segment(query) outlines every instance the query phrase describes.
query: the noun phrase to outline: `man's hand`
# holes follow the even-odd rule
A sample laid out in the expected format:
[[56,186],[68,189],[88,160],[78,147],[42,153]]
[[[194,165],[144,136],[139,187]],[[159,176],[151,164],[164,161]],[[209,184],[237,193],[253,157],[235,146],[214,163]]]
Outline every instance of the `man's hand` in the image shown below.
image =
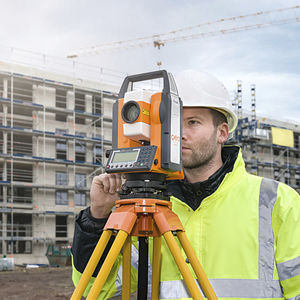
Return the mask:
[[90,192],[91,202],[91,206],[90,211],[92,216],[96,218],[106,218],[110,213],[115,201],[119,199],[119,196],[117,192],[121,190],[122,183],[120,174],[105,174],[98,175],[93,178],[92,184]]

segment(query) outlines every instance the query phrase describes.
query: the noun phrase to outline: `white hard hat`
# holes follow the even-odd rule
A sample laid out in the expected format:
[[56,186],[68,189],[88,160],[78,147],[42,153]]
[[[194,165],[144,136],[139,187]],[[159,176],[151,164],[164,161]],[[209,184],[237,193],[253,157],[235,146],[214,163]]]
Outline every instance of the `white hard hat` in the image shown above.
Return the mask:
[[179,95],[183,102],[183,107],[205,107],[209,108],[214,109],[222,113],[226,116],[229,128],[229,132],[234,131],[237,125],[237,118],[233,110],[233,109],[228,92],[224,85],[216,78],[208,73],[191,70],[187,70],[180,73],[175,76],[175,80],[177,87]]

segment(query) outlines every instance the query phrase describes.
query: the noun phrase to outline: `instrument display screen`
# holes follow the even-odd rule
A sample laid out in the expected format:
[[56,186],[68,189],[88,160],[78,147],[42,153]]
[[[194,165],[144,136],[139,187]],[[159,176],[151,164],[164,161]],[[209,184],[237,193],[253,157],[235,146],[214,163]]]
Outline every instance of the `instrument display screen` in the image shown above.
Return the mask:
[[111,163],[126,163],[135,162],[137,159],[139,152],[139,150],[134,150],[132,151],[126,151],[114,152],[114,155],[111,161]]

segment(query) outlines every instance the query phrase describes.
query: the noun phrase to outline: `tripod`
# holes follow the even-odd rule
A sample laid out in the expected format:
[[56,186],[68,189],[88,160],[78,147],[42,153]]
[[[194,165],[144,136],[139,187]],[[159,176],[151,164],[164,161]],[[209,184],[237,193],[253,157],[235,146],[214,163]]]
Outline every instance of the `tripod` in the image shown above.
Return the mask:
[[[75,290],[70,300],[78,300],[80,299],[112,235],[117,233],[115,240],[100,270],[88,295],[87,300],[96,299],[98,296],[107,278],[118,255],[123,247],[122,299],[123,300],[130,300],[131,240],[131,236],[139,236],[140,249],[144,238],[153,236],[153,258],[152,275],[151,300],[159,299],[160,266],[161,258],[161,236],[163,236],[181,273],[192,298],[195,299],[203,299],[200,291],[180,251],[180,249],[173,235],[176,235],[196,275],[204,295],[210,300],[215,300],[217,298],[188,240],[183,227],[177,215],[172,212],[168,194],[166,190],[165,175],[157,173],[132,173],[127,175],[127,183],[122,187],[123,191],[120,195],[121,200],[116,201],[116,209],[110,216],[105,226],[102,234]],[[147,290],[143,290],[143,295],[139,290],[142,285],[141,281],[147,281],[147,273],[144,278],[139,275],[138,290],[138,299],[147,299]],[[139,264],[148,264],[148,257],[139,259]],[[141,257],[141,250],[139,254]]]

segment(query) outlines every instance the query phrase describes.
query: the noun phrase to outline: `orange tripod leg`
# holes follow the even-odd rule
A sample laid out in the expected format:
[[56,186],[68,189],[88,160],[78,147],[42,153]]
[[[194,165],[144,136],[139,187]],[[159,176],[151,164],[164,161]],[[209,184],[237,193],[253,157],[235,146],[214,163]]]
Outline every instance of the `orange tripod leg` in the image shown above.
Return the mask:
[[197,285],[182,255],[173,235],[172,235],[171,231],[166,231],[163,235],[171,252],[180,271],[186,284],[191,295],[193,299],[198,299],[196,300],[203,299],[203,298]]
[[209,300],[217,300],[217,297],[199,261],[185,233],[181,231],[177,231],[177,236],[186,254],[188,259],[191,264],[193,269],[196,274],[201,287],[205,295],[208,299]]
[[110,238],[112,234],[112,231],[108,230],[104,230],[93,252],[85,269],[77,286],[72,295],[71,300],[80,300],[92,275],[101,257]]
[[107,278],[118,255],[119,254],[122,247],[123,246],[128,235],[128,233],[122,230],[120,230],[117,235],[113,244],[101,268],[91,289],[88,295],[87,300],[96,300]]
[[122,300],[129,300],[130,298],[131,277],[131,236],[128,236],[124,244],[123,249],[123,264],[122,269],[123,267],[122,274]]
[[152,283],[151,300],[155,300],[159,299],[159,290],[160,276],[161,256],[161,238],[160,236],[158,237],[154,237],[153,240],[153,257],[152,262],[153,260],[152,271]]

